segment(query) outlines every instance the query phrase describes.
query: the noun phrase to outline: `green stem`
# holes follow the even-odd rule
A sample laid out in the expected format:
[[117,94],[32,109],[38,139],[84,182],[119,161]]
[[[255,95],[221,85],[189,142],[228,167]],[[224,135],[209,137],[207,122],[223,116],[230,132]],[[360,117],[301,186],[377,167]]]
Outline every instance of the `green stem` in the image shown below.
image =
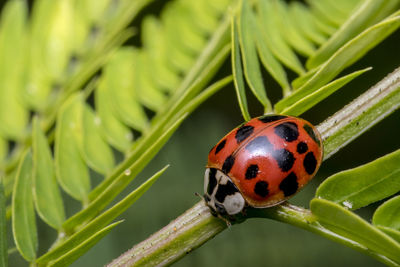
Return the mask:
[[[212,216],[208,207],[201,201],[162,229],[123,254],[108,265],[109,267],[120,266],[142,266],[167,265],[176,261],[227,228],[225,221]],[[325,160],[377,123],[389,115],[400,106],[400,68],[398,68],[376,85],[371,88],[317,127],[323,137]],[[248,218],[256,217],[269,218],[290,224],[320,235],[365,253],[388,265],[394,265],[390,260],[371,251],[366,247],[352,240],[345,238],[322,227],[314,218],[310,211],[305,209],[288,204],[283,204],[275,207],[264,209],[249,208],[246,212],[246,217],[240,218],[242,222]]]

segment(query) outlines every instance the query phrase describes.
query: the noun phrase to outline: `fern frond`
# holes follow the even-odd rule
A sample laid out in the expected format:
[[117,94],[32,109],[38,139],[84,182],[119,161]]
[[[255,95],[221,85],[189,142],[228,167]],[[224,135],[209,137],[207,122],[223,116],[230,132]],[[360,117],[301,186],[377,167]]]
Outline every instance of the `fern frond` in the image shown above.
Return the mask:
[[[237,13],[236,23],[245,27],[250,23],[241,21],[242,17],[250,17],[258,22],[258,28],[254,30],[247,29],[249,36],[239,38],[236,42],[239,42],[244,56],[252,53],[246,53],[248,42],[257,43],[258,54],[266,69],[275,80],[282,86],[283,98],[274,105],[275,111],[279,113],[298,115],[310,108],[343,86],[331,90],[321,89],[341,72],[386,38],[400,26],[399,22],[398,11],[394,13],[400,5],[397,1],[354,1],[350,4],[344,4],[338,9],[336,1],[307,1],[309,6],[296,2],[287,3],[280,0],[263,1],[265,0],[253,1],[255,11],[248,10],[248,1],[244,0]],[[239,101],[244,118],[248,117],[248,111],[244,109],[243,89],[237,85],[242,78],[235,74],[235,78]],[[253,71],[259,67],[254,63],[259,60],[254,56],[249,62],[244,64],[243,68],[247,82],[250,85],[260,79],[246,75],[246,65],[252,64]],[[292,80],[290,89],[283,66],[285,66],[295,72],[298,76]],[[310,101],[306,107],[300,103],[306,96]],[[324,96],[316,98],[313,94],[320,89]],[[298,54],[307,59],[304,67],[299,58]],[[261,104],[268,110],[270,105],[260,100]],[[302,105],[301,113],[293,107]],[[232,66],[236,73],[239,66]],[[260,95],[253,90],[255,96]],[[326,32],[322,29],[331,29]],[[243,57],[244,63],[247,57]]]
[[[31,18],[27,17],[27,7],[24,1],[14,0],[8,2],[3,11],[0,33],[0,57],[10,68],[0,68],[1,97],[0,120],[0,155],[1,169],[5,174],[4,182],[7,197],[13,194],[13,229],[18,251],[30,262],[36,262],[37,243],[34,211],[46,223],[59,231],[58,238],[48,252],[39,259],[42,265],[70,264],[97,242],[117,224],[108,225],[148,189],[164,170],[158,173],[108,211],[102,212],[128,185],[155,155],[190,112],[214,93],[232,80],[228,77],[209,86],[204,92],[200,93],[209,83],[229,53],[229,15],[227,11],[230,1],[203,1],[191,3],[187,1],[178,0],[169,2],[159,17],[147,16],[143,23],[142,47],[119,47],[135,32],[127,25],[150,0],[116,2],[105,0],[98,4],[93,1],[40,0],[34,3]],[[82,203],[82,210],[65,220],[64,207],[59,190],[59,186],[70,196]],[[95,189],[91,188],[92,170],[105,178]],[[29,175],[33,178],[33,197],[20,198],[20,194],[26,194]],[[117,151],[124,153],[123,160],[115,167]],[[8,146],[11,141],[16,143],[12,151],[8,151]],[[29,113],[35,113],[34,121],[29,120]],[[22,72],[25,79],[17,79]],[[50,149],[54,146],[54,159]],[[92,76],[101,69],[101,74]],[[90,103],[94,97],[94,108]]]

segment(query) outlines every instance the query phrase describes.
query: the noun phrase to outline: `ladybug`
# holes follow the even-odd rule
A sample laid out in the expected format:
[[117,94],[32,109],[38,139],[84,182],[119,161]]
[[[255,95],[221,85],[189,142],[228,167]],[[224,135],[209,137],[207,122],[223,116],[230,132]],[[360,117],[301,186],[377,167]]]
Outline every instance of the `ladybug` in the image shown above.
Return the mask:
[[315,127],[307,121],[296,117],[280,115],[266,115],[254,118],[231,131],[214,146],[209,153],[204,180],[204,200],[214,213],[218,215],[234,215],[243,211],[246,206],[261,208],[277,205],[291,197],[310,181],[317,171],[323,158],[323,151],[321,137]]

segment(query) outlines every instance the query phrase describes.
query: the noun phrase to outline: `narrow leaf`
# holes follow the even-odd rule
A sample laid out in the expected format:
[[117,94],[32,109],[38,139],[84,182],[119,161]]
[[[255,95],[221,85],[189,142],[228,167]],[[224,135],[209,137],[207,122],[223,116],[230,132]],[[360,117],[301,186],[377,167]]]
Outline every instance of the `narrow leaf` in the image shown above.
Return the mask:
[[280,22],[279,14],[277,5],[271,1],[259,1],[258,6],[258,17],[257,21],[259,25],[259,29],[261,29],[258,34],[260,34],[259,38],[267,45],[277,59],[279,59],[282,63],[295,72],[300,75],[300,74],[304,73],[304,69],[300,61],[297,57],[295,53],[287,43],[284,38],[280,30],[282,27],[279,22]]
[[119,119],[115,113],[113,109],[110,101],[113,88],[109,87],[110,85],[109,81],[110,77],[106,72],[102,77],[98,87],[95,93],[95,101],[96,109],[101,120],[102,131],[104,134],[108,142],[117,149],[124,152],[128,149],[130,145],[133,138],[132,134],[128,127],[123,124]]
[[7,236],[7,228],[6,207],[6,200],[3,183],[3,178],[4,177],[0,176],[0,266],[4,266],[4,267],[8,266],[8,255]]
[[96,233],[89,238],[85,240],[76,247],[65,254],[61,257],[50,263],[48,266],[68,266],[71,264],[84,254],[91,248],[96,244],[105,236],[115,227],[124,221],[121,220],[106,227]]
[[0,136],[0,163],[6,158],[8,151],[8,143],[5,139]]
[[72,96],[61,108],[58,114],[56,129],[55,144],[55,166],[56,176],[60,184],[65,191],[77,200],[83,201],[87,201],[87,196],[90,190],[90,182],[89,171],[83,159],[79,149],[79,136],[82,135],[82,116],[83,108],[81,95],[77,94]]
[[157,87],[152,70],[152,66],[148,64],[149,58],[148,60],[149,55],[141,51],[136,55],[135,65],[133,71],[135,86],[134,88],[137,90],[137,95],[140,102],[145,106],[152,110],[157,111],[163,106],[167,99],[163,92]]
[[137,55],[132,48],[120,48],[111,58],[107,65],[107,75],[109,75],[108,87],[112,89],[111,99],[113,104],[113,107],[120,120],[122,121],[131,127],[140,131],[144,131],[148,126],[148,119],[142,107],[139,102],[135,86],[135,79],[133,69],[134,67],[139,68],[144,66],[134,65]]
[[24,79],[21,79],[21,74],[23,74],[26,65],[25,61],[26,29],[27,5],[25,1],[8,1],[2,10],[0,32],[0,122],[0,132],[2,136],[17,140],[23,138],[26,133],[26,126],[28,122],[29,113],[26,107],[22,106],[21,95],[24,85]]
[[231,58],[232,62],[232,71],[234,79],[234,83],[238,100],[239,106],[241,110],[243,118],[246,121],[250,120],[251,117],[248,110],[247,101],[243,76],[242,65],[240,53],[239,41],[238,36],[238,31],[236,21],[232,18],[231,26],[232,42]]
[[27,152],[21,159],[17,172],[12,199],[12,224],[13,234],[17,249],[24,258],[28,261],[32,261],[36,258],[36,254],[38,247],[38,241],[34,208],[32,193],[32,157],[31,152]]
[[111,181],[111,183],[105,183],[106,187],[100,184],[101,190],[99,196],[95,199],[85,208],[68,219],[63,225],[64,230],[68,233],[81,224],[95,217],[126,187],[156,154],[175,131],[187,115],[186,113],[168,129],[154,142],[152,146],[147,149],[134,163]]
[[378,225],[376,225],[376,227],[386,234],[391,237],[399,243],[400,243],[400,231],[396,230],[392,228],[382,226]]
[[94,112],[90,106],[85,103],[83,109],[83,122],[82,120],[83,133],[81,145],[83,153],[85,160],[89,166],[99,173],[106,174],[110,172],[114,166],[114,158],[112,150],[108,144],[105,141],[101,135],[101,119],[95,116]]
[[314,198],[311,202],[310,205],[311,210],[321,224],[328,229],[342,236],[352,240],[369,249],[388,258],[396,263],[400,263],[400,244],[367,222],[357,215],[343,207],[333,202],[327,200]]
[[310,70],[306,73],[301,76],[300,76],[292,81],[292,86],[294,90],[298,89],[303,85],[310,79],[311,79],[318,70],[318,68],[317,68]]
[[295,22],[293,17],[289,13],[288,6],[285,1],[280,1],[276,0],[272,3],[274,3],[274,10],[277,14],[275,16],[279,19],[279,23],[282,28],[282,33],[287,43],[301,54],[305,56],[311,56],[314,52],[315,48],[312,42],[308,40],[305,36],[301,34],[301,32]]
[[397,196],[387,201],[377,208],[373,216],[372,221],[374,225],[391,228],[395,230],[400,231],[400,196]]
[[[290,86],[284,69],[278,60],[277,60],[268,46],[266,40],[262,37],[266,38],[268,36],[265,34],[258,35],[258,34],[255,35],[257,50],[260,57],[261,61],[270,74],[279,84],[282,88],[284,96],[290,94]],[[256,24],[258,32],[262,32],[264,31],[260,28],[260,24]]]
[[[365,72],[370,70],[372,68],[365,68],[367,69],[360,70],[347,75],[336,80],[324,86],[310,94],[304,97],[300,100],[292,105],[282,110],[275,108],[278,113],[296,116],[300,115],[314,106],[344,86],[352,80]],[[297,94],[301,94],[301,90],[297,90],[291,95],[286,98],[296,97]]]
[[328,22],[336,27],[339,27],[343,22],[346,18],[346,16],[340,8],[337,8],[335,4],[330,3],[330,1],[325,1],[321,0],[317,1],[313,0],[309,0],[308,3],[310,3],[311,7],[313,11],[318,13],[322,16],[326,18]]
[[311,12],[312,17],[311,17],[314,23],[318,29],[319,30],[323,33],[329,36],[333,35],[337,30],[335,27],[327,23],[324,17],[320,17],[319,15],[314,12]]
[[159,22],[155,17],[151,16],[147,16],[143,19],[142,26],[142,43],[146,53],[150,53],[148,58],[153,62],[149,64],[155,68],[155,76],[157,77],[156,81],[159,86],[169,91],[173,91],[175,89],[179,86],[180,78],[178,74],[168,67],[167,56],[168,56],[166,47],[164,45],[164,38],[162,28]]
[[284,99],[278,102],[275,107],[281,110],[313,92],[331,80],[345,68],[355,62],[389,35],[400,26],[400,16],[393,16],[393,17],[387,19],[382,22],[367,29],[343,46],[316,72],[314,76],[310,79],[299,89],[301,93],[289,99]]
[[[219,90],[231,82],[232,82],[232,76],[228,76],[216,82],[205,89],[199,94],[184,106],[181,109],[172,119],[171,121],[176,121],[180,119],[182,115],[188,114],[192,112],[201,104],[205,101],[211,96]],[[167,126],[162,130],[168,130],[168,126]]]
[[259,101],[261,102],[267,111],[271,111],[271,104],[267,96],[262,77],[258,60],[255,42],[255,19],[250,7],[248,1],[242,1],[241,11],[238,24],[239,34],[239,40],[241,47],[243,63],[243,67],[245,76],[250,88]]
[[141,197],[164,172],[169,166],[166,166],[151,177],[139,187],[127,196],[112,207],[97,217],[65,241],[39,258],[36,262],[43,264],[53,260],[59,257],[61,257],[73,248],[79,247],[79,243],[80,244],[92,236],[98,231],[129,208],[135,201]]
[[320,31],[318,29],[314,22],[311,14],[309,9],[305,5],[300,2],[292,2],[289,7],[290,16],[293,16],[293,20],[298,26],[302,34],[303,34],[312,41],[317,44],[320,45],[326,42],[327,36]]
[[[356,36],[367,27],[378,21],[377,15],[380,10],[385,10],[385,16],[389,14],[395,10],[396,2],[398,1],[384,1],[368,0],[366,1],[362,1],[361,5],[357,7],[348,19],[332,37],[307,61],[306,65],[308,69],[314,68],[328,60],[336,51],[348,41]],[[313,3],[317,3],[320,1],[313,1]],[[332,8],[331,11],[326,14],[331,14]]]
[[362,166],[352,169],[340,172],[331,176],[320,185],[316,193],[316,196],[326,199],[345,206],[350,209],[357,209],[368,205],[372,203],[390,196],[400,191],[400,150],[389,154]]
[[57,183],[55,175],[53,161],[48,143],[46,138],[40,127],[38,119],[35,117],[33,121],[33,139],[32,143],[33,153],[33,193],[36,209],[41,219],[49,225],[59,230],[65,218],[63,202],[61,196]]

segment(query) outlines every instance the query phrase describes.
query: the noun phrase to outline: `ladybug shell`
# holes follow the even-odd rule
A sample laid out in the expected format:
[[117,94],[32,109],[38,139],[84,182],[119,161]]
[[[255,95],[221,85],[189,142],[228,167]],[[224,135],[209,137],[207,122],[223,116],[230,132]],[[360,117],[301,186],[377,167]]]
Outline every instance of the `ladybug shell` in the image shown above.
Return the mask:
[[322,142],[320,135],[314,126],[305,120],[295,117],[279,115],[265,115],[251,120],[234,129],[229,133],[215,146],[210,150],[207,167],[218,169],[229,176],[249,205],[255,207],[267,207],[279,204],[293,195],[309,182],[317,171],[323,158]]

